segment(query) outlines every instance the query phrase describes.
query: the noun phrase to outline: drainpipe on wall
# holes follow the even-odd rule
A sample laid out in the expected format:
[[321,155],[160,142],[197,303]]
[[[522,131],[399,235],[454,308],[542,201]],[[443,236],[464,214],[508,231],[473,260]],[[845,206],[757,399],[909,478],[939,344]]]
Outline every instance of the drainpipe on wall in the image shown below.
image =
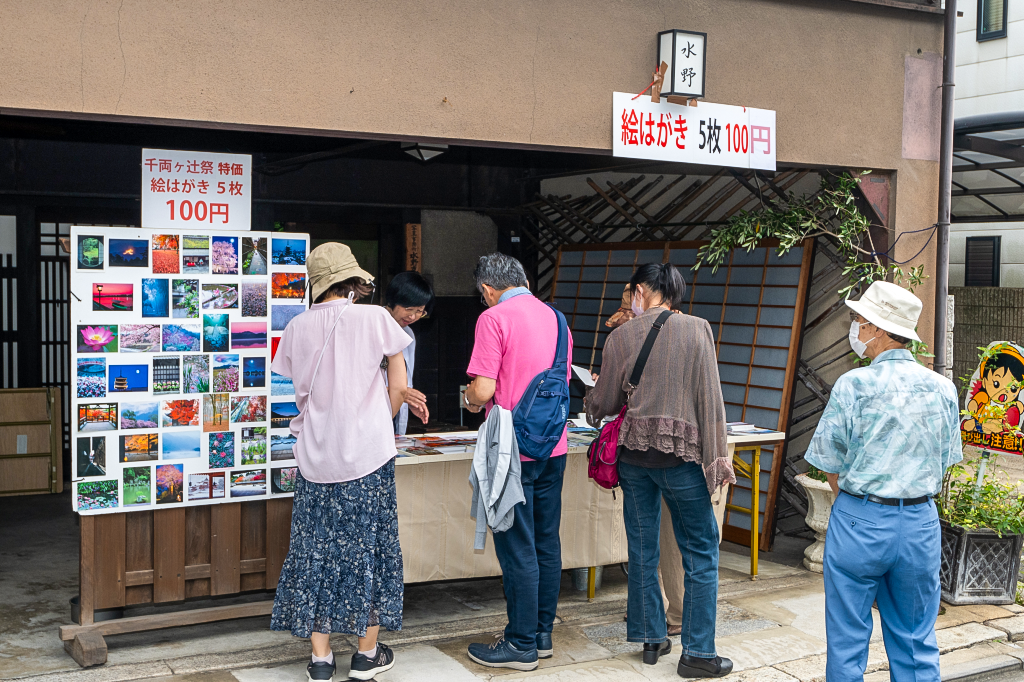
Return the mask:
[[939,192],[937,231],[936,272],[934,346],[934,371],[942,375],[946,375],[947,345],[947,312],[951,186],[953,139],[953,122],[956,27],[956,0],[946,0],[945,9],[942,83]]

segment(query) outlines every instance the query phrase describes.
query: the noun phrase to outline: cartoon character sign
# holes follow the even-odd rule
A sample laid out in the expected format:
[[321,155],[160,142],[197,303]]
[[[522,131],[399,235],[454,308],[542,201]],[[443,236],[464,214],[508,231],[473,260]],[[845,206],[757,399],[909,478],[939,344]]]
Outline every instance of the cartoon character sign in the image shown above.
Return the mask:
[[989,450],[1020,454],[1024,454],[1024,405],[1019,398],[1024,385],[1024,350],[1010,342],[994,342],[988,346],[977,369],[972,376],[961,423],[961,435],[964,444]]

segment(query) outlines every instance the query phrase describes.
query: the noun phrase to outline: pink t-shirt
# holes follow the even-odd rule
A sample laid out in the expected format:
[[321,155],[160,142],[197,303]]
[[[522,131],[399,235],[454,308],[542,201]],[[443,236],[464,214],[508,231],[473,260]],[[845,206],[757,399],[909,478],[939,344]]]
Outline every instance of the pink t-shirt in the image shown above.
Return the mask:
[[[553,365],[558,337],[555,313],[545,304],[532,295],[519,295],[493,306],[480,315],[476,326],[474,347],[467,373],[471,376],[482,376],[496,380],[493,403],[510,410],[514,408],[535,376]],[[565,431],[552,453],[552,457],[567,453],[567,435]],[[568,336],[568,365],[572,357],[572,336]],[[567,380],[571,378],[571,368],[567,367]],[[532,461],[529,457],[521,456],[522,461]]]
[[[343,299],[314,305],[290,321],[283,333],[272,367],[273,372],[292,378],[295,390],[295,402],[300,414],[290,421],[290,432],[297,437],[293,450],[301,473],[309,482],[330,483],[354,480],[374,472],[396,455],[391,409],[381,365],[383,357],[398,354],[412,341],[384,307],[352,304]],[[314,370],[327,336],[338,319],[316,377],[312,399],[309,393]],[[270,403],[287,402],[288,398],[272,398]]]

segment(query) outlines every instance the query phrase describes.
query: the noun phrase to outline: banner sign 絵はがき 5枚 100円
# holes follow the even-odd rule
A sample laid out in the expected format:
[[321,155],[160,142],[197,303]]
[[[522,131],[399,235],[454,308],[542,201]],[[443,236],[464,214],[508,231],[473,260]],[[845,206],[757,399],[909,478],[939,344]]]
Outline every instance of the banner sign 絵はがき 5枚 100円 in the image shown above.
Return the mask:
[[288,423],[297,413],[291,381],[270,371],[273,352],[288,321],[307,308],[306,265],[309,235],[191,228],[180,230],[73,226],[71,230],[71,326],[73,505],[78,513],[89,514],[227,502],[293,494],[297,473]]

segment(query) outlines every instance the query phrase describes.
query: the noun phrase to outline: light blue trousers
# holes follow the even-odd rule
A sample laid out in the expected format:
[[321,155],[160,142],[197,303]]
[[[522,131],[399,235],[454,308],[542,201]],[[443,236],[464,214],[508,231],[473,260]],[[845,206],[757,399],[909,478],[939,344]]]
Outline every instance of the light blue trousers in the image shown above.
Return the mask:
[[892,682],[940,682],[939,657],[934,628],[939,609],[940,531],[936,509],[932,502],[906,507],[889,507],[841,493],[833,506],[827,533],[824,564],[826,604],[827,654],[827,682],[861,681],[865,672],[872,629],[872,603],[877,601]]

